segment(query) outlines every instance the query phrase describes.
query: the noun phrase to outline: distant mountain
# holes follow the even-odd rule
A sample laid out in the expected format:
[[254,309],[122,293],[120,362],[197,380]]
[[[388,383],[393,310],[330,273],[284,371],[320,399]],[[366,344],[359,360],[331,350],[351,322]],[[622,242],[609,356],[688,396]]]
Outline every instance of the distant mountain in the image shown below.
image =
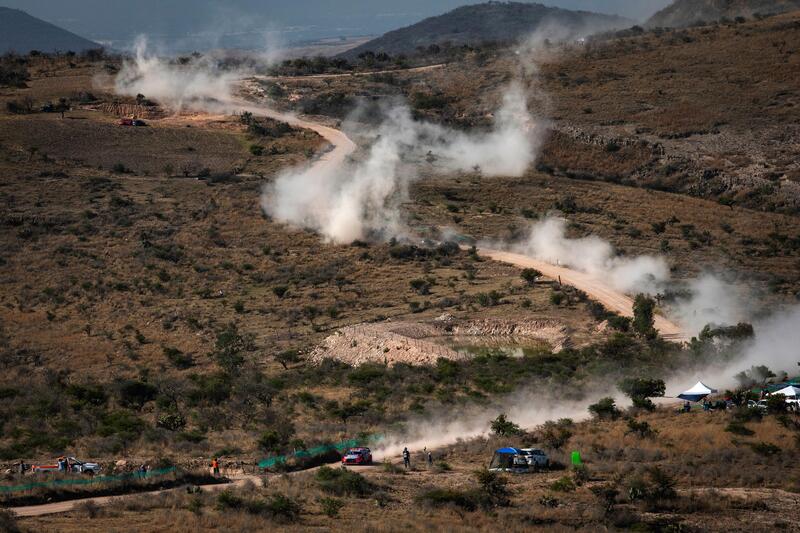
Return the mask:
[[575,34],[600,32],[632,26],[634,22],[623,17],[549,7],[536,3],[502,2],[490,2],[461,7],[439,16],[431,17],[413,25],[393,31],[342,54],[343,57],[352,58],[365,51],[384,52],[394,55],[412,53],[419,47],[449,43],[455,46],[480,44],[486,42],[508,42],[516,40],[546,25],[561,28]]
[[83,50],[100,48],[101,45],[81,37],[47,22],[29,15],[23,11],[4,7],[0,7],[0,53],[15,52],[26,54],[32,50],[36,50],[44,52],[69,51],[79,52]]
[[701,21],[706,22],[718,21],[723,18],[734,19],[738,17],[745,17],[749,18],[757,14],[767,15],[781,13],[800,9],[800,0],[676,0],[673,4],[658,12],[649,19],[645,25],[650,28],[659,27],[686,27]]

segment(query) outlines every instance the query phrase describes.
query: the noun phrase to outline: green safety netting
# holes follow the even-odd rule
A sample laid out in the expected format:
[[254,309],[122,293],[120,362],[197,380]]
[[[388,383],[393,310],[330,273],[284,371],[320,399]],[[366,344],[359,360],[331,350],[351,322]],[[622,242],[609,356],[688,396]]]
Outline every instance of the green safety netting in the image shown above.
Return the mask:
[[327,444],[314,447],[303,450],[299,450],[291,454],[277,456],[264,459],[258,462],[258,467],[263,469],[272,467],[280,463],[284,463],[291,458],[301,458],[319,456],[333,450],[341,452],[353,447],[361,446],[365,442],[375,442],[379,440],[381,436],[372,436],[367,439],[348,439],[335,444]]
[[169,467],[169,468],[150,470],[146,472],[135,472],[113,475],[86,477],[67,478],[34,482],[22,485],[8,486],[0,486],[0,493],[27,491],[37,488],[48,487],[57,487],[73,485],[84,485],[109,482],[129,480],[137,480],[163,476],[177,471],[177,467]]

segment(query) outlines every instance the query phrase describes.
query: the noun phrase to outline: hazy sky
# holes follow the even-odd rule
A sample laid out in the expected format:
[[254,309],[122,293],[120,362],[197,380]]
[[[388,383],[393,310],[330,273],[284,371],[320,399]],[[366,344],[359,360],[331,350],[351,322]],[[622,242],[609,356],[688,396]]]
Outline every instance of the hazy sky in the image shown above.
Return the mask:
[[[440,14],[460,5],[480,3],[475,0],[226,0],[0,0],[0,5],[20,9],[86,37],[118,47],[126,47],[136,35],[145,34],[171,48],[193,49],[212,48],[222,44],[257,48],[273,44],[277,39],[284,43],[325,37],[381,34],[389,30],[408,25],[432,15]],[[540,0],[545,4],[568,8],[619,14],[634,19],[643,19],[671,1],[664,0]]]

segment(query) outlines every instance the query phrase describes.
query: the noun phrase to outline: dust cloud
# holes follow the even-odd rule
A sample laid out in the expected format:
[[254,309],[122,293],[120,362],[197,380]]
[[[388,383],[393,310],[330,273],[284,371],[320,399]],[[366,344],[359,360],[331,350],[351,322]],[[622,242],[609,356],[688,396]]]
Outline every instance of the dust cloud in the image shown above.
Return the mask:
[[526,93],[521,83],[513,83],[505,90],[502,104],[495,116],[493,128],[487,133],[461,132],[428,122],[413,120],[411,109],[405,104],[389,106],[383,110],[383,119],[372,135],[374,139],[362,160],[335,167],[318,165],[289,171],[279,175],[273,183],[265,187],[262,196],[262,209],[277,221],[316,231],[331,242],[344,243],[367,237],[385,239],[406,235],[399,206],[408,199],[408,188],[420,177],[412,164],[427,157],[436,159],[435,170],[442,173],[464,171],[478,168],[486,176],[520,176],[535,159],[543,134],[528,110]]

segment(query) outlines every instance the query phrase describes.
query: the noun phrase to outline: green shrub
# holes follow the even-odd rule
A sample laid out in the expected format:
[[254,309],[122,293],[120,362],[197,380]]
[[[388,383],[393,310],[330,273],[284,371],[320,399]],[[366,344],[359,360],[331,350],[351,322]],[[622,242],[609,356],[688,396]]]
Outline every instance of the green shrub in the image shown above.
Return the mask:
[[135,439],[144,429],[145,425],[143,421],[128,411],[113,411],[103,415],[97,428],[97,434],[104,437],[111,436],[116,436],[125,441],[130,441]]
[[529,286],[533,286],[538,279],[542,276],[542,273],[535,269],[531,268],[527,268],[522,270],[521,277]]
[[605,419],[616,420],[621,414],[620,410],[616,407],[615,400],[609,396],[600,400],[596,403],[589,406],[588,410],[599,419],[603,420]]
[[675,481],[666,473],[658,467],[656,466],[645,469],[643,473],[637,474],[630,478],[627,485],[629,498],[634,501],[637,500],[643,500],[650,503],[657,503],[663,500],[673,500],[678,497],[675,488]]
[[646,438],[651,438],[655,436],[658,432],[651,427],[648,422],[644,421],[640,422],[632,418],[627,421],[628,429],[625,434],[633,434],[643,439]]
[[414,498],[418,503],[432,507],[440,507],[448,505],[453,505],[467,511],[475,511],[478,507],[478,499],[473,491],[463,491],[455,489],[443,488],[435,488],[423,492]]
[[554,482],[550,485],[550,490],[558,492],[571,492],[576,490],[576,485],[572,478],[568,476],[565,476],[560,478]]
[[731,420],[724,430],[731,433],[736,435],[745,436],[751,436],[755,434],[755,432],[747,427],[741,422],[736,420]]
[[117,386],[119,401],[120,405],[130,408],[141,409],[144,405],[155,398],[158,391],[156,387],[148,383],[135,380],[124,380],[119,382]]
[[345,503],[341,500],[336,498],[330,497],[323,497],[319,499],[320,504],[325,515],[331,518],[335,518],[339,516],[340,510],[344,507]]
[[315,479],[321,489],[326,492],[339,496],[368,496],[376,487],[360,474],[343,468],[332,468],[327,466],[323,466],[315,473]]
[[164,346],[163,351],[165,356],[170,362],[174,366],[179,369],[186,369],[191,367],[194,363],[192,356],[184,353],[179,349],[172,347],[168,347]]
[[750,444],[751,449],[756,453],[763,456],[771,456],[779,454],[782,451],[780,447],[770,443],[762,442]]

